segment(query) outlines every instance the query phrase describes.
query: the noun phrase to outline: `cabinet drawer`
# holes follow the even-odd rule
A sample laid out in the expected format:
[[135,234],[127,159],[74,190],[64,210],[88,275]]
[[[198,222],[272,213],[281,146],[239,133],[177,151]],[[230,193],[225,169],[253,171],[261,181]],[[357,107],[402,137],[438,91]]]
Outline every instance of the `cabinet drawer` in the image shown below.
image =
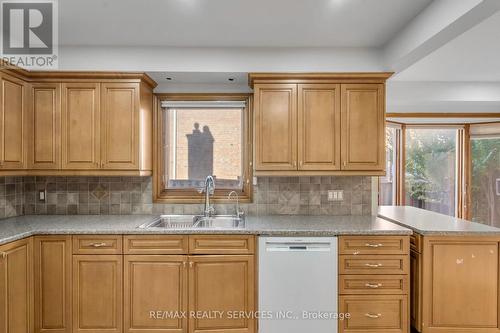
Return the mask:
[[363,236],[342,236],[339,241],[339,254],[345,254],[347,255],[351,254],[355,255],[370,254],[392,254],[397,255],[408,254],[409,250],[409,238],[406,236]]
[[192,254],[253,254],[255,251],[255,240],[254,236],[250,236],[244,235],[240,236],[212,235],[194,235],[189,237],[189,253]]
[[414,235],[410,235],[410,246],[411,250],[413,250],[419,253],[421,253],[422,241],[422,237],[418,234],[412,234]]
[[78,235],[73,237],[73,254],[122,254],[122,235]]
[[375,332],[392,333],[408,333],[407,306],[407,295],[384,295],[362,296],[352,295],[354,296],[341,296],[340,299],[339,309],[341,313],[349,313],[351,317],[339,322],[340,333],[344,332],[371,333]]
[[129,235],[124,237],[124,253],[127,254],[187,254],[188,250],[188,240],[187,236],[177,235]]
[[339,293],[342,294],[408,294],[408,276],[404,275],[339,275]]
[[408,274],[408,256],[401,256],[380,255],[376,256],[339,256],[339,268],[340,274]]

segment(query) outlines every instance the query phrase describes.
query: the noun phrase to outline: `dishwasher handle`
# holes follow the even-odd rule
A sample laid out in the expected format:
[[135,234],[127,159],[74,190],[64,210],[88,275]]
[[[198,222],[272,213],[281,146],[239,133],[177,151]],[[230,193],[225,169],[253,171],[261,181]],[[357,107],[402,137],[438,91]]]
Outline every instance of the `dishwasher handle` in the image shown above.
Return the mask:
[[266,242],[265,247],[266,252],[332,252],[332,246],[331,242],[270,242]]

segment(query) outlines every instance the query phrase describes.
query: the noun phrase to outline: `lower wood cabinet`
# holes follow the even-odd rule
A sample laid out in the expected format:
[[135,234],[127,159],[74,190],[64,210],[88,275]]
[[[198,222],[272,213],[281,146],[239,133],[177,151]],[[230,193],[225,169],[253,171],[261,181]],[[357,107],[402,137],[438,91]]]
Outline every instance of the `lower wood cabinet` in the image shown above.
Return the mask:
[[339,300],[339,311],[342,313],[350,313],[350,317],[348,320],[340,321],[341,328],[341,332],[348,332],[369,333],[373,332],[396,333],[408,332],[408,307],[406,295],[352,295],[348,296],[341,296]]
[[421,303],[418,308],[422,313],[422,325],[416,327],[423,333],[459,333],[466,332],[485,333],[500,332],[499,325],[499,268],[498,237],[431,237],[423,236],[422,263],[422,282],[414,285],[415,291],[421,295]]
[[408,236],[341,236],[339,240],[339,312],[350,315],[345,320],[339,320],[339,333],[409,333],[409,321],[408,317],[409,307],[408,303],[409,283],[409,260],[410,242]]
[[119,255],[73,255],[73,332],[100,333],[106,332],[111,333],[122,333],[123,295],[123,256]]
[[72,288],[71,277],[72,256],[71,251],[71,236],[35,236],[34,241],[34,315],[35,317],[34,328],[35,333],[71,333],[72,311],[71,292]]
[[0,246],[0,333],[19,333],[32,332],[33,328],[33,283],[32,248],[32,239],[28,238]]
[[[251,314],[255,308],[255,284],[254,257],[247,255],[211,255],[207,256],[189,256],[189,309],[191,313],[200,314],[201,316],[191,316],[189,322],[189,333],[196,333],[205,332],[216,333],[230,332],[235,333],[250,333],[255,332],[255,320],[247,319],[244,314]],[[203,314],[212,314],[213,318],[204,318]]]
[[172,332],[187,332],[188,320],[186,315],[188,308],[188,281],[187,256],[179,255],[124,255],[124,331],[128,333],[134,332],[139,333],[155,332],[159,333]]

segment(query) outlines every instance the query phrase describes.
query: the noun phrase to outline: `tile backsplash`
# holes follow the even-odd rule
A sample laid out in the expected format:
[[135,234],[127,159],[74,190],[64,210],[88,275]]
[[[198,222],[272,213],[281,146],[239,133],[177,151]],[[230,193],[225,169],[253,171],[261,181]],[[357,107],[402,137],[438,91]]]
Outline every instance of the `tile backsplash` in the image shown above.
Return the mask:
[[0,177],[0,218],[12,217],[17,216],[23,215],[24,194],[23,185],[23,177]]
[[[162,214],[177,213],[196,214],[202,212],[202,204],[182,204],[152,204],[152,177],[0,177],[0,218],[19,215],[72,214]],[[371,177],[351,176],[337,177],[323,176],[321,177],[259,177],[254,190],[253,203],[240,204],[244,211],[251,215],[371,215]],[[215,208],[218,214],[230,213],[234,212],[234,204],[216,204]],[[328,190],[343,190],[343,201],[328,201]],[[46,201],[42,202],[38,200],[39,190],[46,190]]]

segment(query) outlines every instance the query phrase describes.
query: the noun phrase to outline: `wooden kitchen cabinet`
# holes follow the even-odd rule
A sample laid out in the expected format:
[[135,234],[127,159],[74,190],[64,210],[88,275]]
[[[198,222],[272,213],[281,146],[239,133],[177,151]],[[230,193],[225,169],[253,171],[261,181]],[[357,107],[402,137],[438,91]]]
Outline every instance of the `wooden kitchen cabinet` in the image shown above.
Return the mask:
[[34,241],[34,321],[35,333],[70,333],[72,329],[71,324],[72,305],[71,298],[72,283],[71,268],[72,263],[71,244],[71,236],[35,236]]
[[104,332],[117,333],[122,333],[123,329],[123,256],[119,255],[73,255],[72,279],[73,311],[73,332],[100,333]]
[[390,75],[386,73],[369,75],[357,74],[320,74],[254,73],[249,75],[250,85],[254,88],[255,174],[264,176],[337,175],[385,175],[385,81]]
[[32,239],[28,238],[0,246],[0,333],[17,333],[32,332],[33,328],[33,277],[32,254]]
[[351,317],[339,321],[339,333],[353,332],[362,333],[409,333],[408,301],[409,287],[408,281],[409,275],[409,263],[410,241],[408,236],[340,236],[339,241],[339,312],[344,313],[350,313]]
[[298,170],[340,170],[341,127],[340,120],[340,111],[341,89],[339,84],[298,84]]
[[100,92],[98,83],[79,82],[77,83],[64,83],[62,89],[62,157],[63,161],[62,166],[63,169],[99,169],[100,163]]
[[478,237],[430,237],[424,236],[422,257],[423,275],[422,289],[418,291],[422,297],[422,324],[421,329],[422,333],[482,332],[487,333],[499,331],[499,310],[498,297],[499,293],[498,280],[499,259],[498,252],[498,238]]
[[410,320],[411,326],[421,333],[422,327],[422,307],[421,309],[422,301],[422,261],[421,254],[416,251],[412,249],[410,253]]
[[101,167],[105,169],[139,169],[139,136],[140,108],[139,83],[101,83],[101,94],[102,98],[101,107]]
[[342,167],[343,170],[385,170],[385,96],[383,84],[342,84],[342,147],[341,151]]
[[153,89],[156,84],[144,73],[46,72],[33,72],[10,67],[0,68],[0,168],[5,175],[78,176],[146,176],[152,174],[153,118]]
[[255,332],[255,321],[244,316],[233,316],[241,311],[250,315],[255,309],[255,286],[254,255],[207,255],[205,256],[189,256],[189,311],[207,311],[213,313],[212,311],[223,311],[223,315],[212,318],[189,318],[189,333],[214,332],[220,332],[251,333]]
[[61,167],[61,85],[58,83],[33,83],[31,86],[31,104],[28,122],[29,123],[28,132],[29,161],[28,166],[29,169],[57,169]]
[[24,81],[13,76],[0,73],[0,169],[8,170],[25,169],[27,156],[26,151],[26,128],[27,114],[28,84]]
[[[182,317],[180,313],[186,313],[188,309],[188,279],[187,256],[183,255],[124,255],[124,331],[128,333],[143,333],[156,332],[160,333],[187,332],[188,321],[186,317]],[[168,317],[167,312],[174,316]]]
[[297,170],[297,84],[262,84],[255,87],[254,96],[255,138],[255,170]]

